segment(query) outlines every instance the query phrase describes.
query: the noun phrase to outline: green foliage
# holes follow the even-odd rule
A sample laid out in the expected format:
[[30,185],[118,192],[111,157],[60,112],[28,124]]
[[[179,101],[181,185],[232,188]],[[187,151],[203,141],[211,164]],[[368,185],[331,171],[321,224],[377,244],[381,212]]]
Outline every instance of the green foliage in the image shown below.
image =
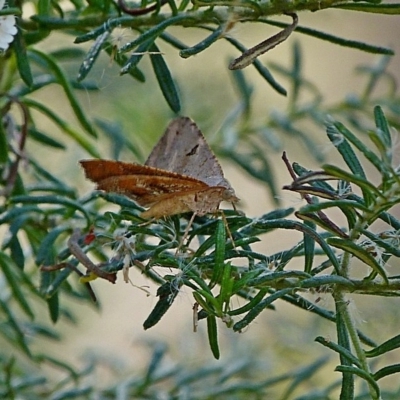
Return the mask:
[[[265,18],[271,15],[332,7],[398,15],[400,8],[397,4],[315,1],[294,3],[247,1],[210,1],[141,3],[142,8],[150,7],[153,12],[135,16],[122,15],[121,5],[110,1],[72,1],[65,11],[62,3],[42,0],[31,4],[36,13],[28,20],[22,12],[22,2],[11,1],[1,15],[21,15],[14,41],[1,60],[1,106],[0,153],[1,188],[0,229],[5,234],[1,244],[0,263],[2,292],[0,296],[0,337],[13,351],[1,350],[0,393],[1,398],[86,398],[97,395],[104,398],[179,397],[179,393],[195,393],[193,398],[241,398],[250,394],[256,398],[274,393],[276,384],[286,384],[279,398],[290,398],[299,387],[303,392],[302,399],[333,398],[340,390],[340,398],[398,398],[398,388],[388,390],[381,379],[399,373],[399,364],[393,361],[393,354],[400,346],[399,336],[387,337],[383,329],[377,343],[357,328],[350,306],[352,295],[386,297],[388,302],[400,295],[399,277],[387,265],[399,256],[400,222],[391,211],[400,201],[400,182],[391,128],[400,129],[400,106],[394,80],[385,94],[376,97],[374,90],[388,75],[388,56],[382,57],[376,66],[361,66],[358,71],[367,79],[364,90],[336,105],[324,106],[319,90],[302,75],[302,52],[295,42],[291,70],[272,62],[268,68],[257,59],[252,64],[268,85],[282,95],[290,94],[288,111],[271,114],[266,122],[257,126],[252,117],[254,89],[242,71],[231,73],[239,94],[238,104],[225,119],[216,148],[217,155],[224,157],[268,189],[273,199],[279,193],[265,147],[280,149],[279,135],[295,136],[319,162],[323,159],[309,133],[299,127],[310,121],[324,131],[342,161],[336,165],[325,164],[316,172],[283,157],[292,182],[283,188],[301,195],[304,203],[299,209],[280,208],[252,219],[236,211],[224,211],[224,218],[196,217],[182,248],[176,253],[190,220],[186,214],[144,224],[139,205],[119,194],[95,192],[84,198],[56,172],[47,170],[34,155],[25,155],[26,142],[38,142],[43,148],[64,150],[71,144],[93,157],[101,157],[95,138],[109,138],[113,154],[116,158],[124,147],[139,159],[141,152],[116,125],[98,119],[94,125],[80,103],[78,92],[98,89],[85,79],[92,74],[103,50],[113,57],[123,73],[144,84],[152,72],[171,111],[178,114],[183,106],[177,84],[178,71],[171,71],[157,44],[162,41],[171,45],[183,59],[206,50],[221,38],[243,53],[248,49],[227,34],[236,22],[264,23],[283,28],[288,25]],[[185,286],[194,295],[194,325],[206,324],[211,357],[222,358],[217,328],[241,332],[281,301],[336,325],[337,338],[314,338],[335,361],[338,378],[309,393],[308,380],[326,367],[327,359],[305,360],[303,366],[266,378],[260,375],[252,353],[188,371],[184,363],[162,368],[166,347],[154,344],[148,365],[128,380],[115,375],[115,384],[99,388],[90,381],[100,363],[95,357],[81,369],[33,349],[37,339],[60,340],[56,329],[36,320],[39,309],[47,308],[50,322],[75,319],[63,303],[67,297],[96,304],[96,279],[101,278],[113,283],[131,268],[135,268],[158,286],[158,301],[143,325],[146,330],[166,320],[177,296]],[[272,255],[255,252],[253,244],[261,240],[273,240],[276,230],[301,232],[301,239],[291,247]],[[87,53],[67,46],[49,53],[38,49],[36,45],[57,30],[73,36],[76,44],[94,40]],[[392,50],[342,38],[300,26],[294,31],[367,52],[390,55]],[[57,84],[62,90],[64,101],[79,127],[34,95],[42,89]],[[189,47],[166,31],[172,25],[211,31],[198,43]],[[120,48],[113,49],[109,36],[116,27],[130,27],[138,33],[137,38]],[[328,292],[334,300],[334,310],[307,299],[306,293]],[[36,367],[42,364],[58,367],[66,378],[56,384]],[[61,130],[64,140],[40,127],[38,113]],[[80,61],[73,77],[61,66],[63,61]],[[275,79],[275,75],[290,82],[288,90]],[[344,220],[339,224],[329,211],[336,211]],[[148,51],[151,62],[147,67],[141,62]],[[103,211],[105,204],[114,204],[113,211]],[[361,275],[357,263],[364,265]]]

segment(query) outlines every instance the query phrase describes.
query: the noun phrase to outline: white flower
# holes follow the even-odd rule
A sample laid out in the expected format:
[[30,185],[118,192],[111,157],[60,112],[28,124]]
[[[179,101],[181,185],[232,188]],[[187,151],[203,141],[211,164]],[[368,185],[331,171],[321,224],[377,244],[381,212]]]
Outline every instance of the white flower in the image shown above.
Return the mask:
[[[4,52],[8,49],[9,45],[13,40],[14,36],[17,32],[16,23],[16,17],[12,15],[6,16],[0,16],[0,51]],[[5,0],[0,0],[0,9],[3,9]]]

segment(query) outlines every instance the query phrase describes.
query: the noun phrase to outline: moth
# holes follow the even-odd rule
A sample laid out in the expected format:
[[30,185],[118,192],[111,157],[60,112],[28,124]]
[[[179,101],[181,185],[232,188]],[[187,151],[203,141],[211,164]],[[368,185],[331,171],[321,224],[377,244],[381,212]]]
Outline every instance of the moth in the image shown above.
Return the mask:
[[196,215],[200,216],[217,211],[221,202],[226,200],[234,205],[238,200],[232,187],[225,178],[221,167],[200,130],[192,120],[186,117],[180,117],[171,122],[163,135],[153,149],[144,165],[117,161],[96,159],[79,161],[85,172],[86,177],[97,185],[97,189],[126,195],[134,200],[140,205],[149,209],[141,213],[142,218],[155,219],[188,212],[193,212],[189,227]]

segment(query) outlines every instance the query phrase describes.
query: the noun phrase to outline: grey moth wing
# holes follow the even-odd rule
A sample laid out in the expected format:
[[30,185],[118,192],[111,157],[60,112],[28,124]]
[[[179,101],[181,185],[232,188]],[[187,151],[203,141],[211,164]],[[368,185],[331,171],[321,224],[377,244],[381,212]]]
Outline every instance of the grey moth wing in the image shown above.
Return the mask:
[[230,184],[224,177],[222,169],[219,163],[198,127],[190,118],[185,117],[181,117],[172,121],[159,141],[153,149],[148,158],[145,165],[192,177],[201,181],[212,187],[217,186],[222,186],[234,192]]

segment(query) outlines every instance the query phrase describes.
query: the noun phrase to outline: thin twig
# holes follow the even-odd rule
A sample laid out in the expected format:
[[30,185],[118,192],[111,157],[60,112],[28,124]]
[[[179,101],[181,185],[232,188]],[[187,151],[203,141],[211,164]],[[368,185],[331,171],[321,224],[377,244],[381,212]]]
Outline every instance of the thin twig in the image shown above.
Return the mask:
[[[50,272],[58,270],[65,268],[68,268],[72,270],[76,273],[81,277],[85,275],[80,271],[73,265],[69,263],[65,262],[57,264],[46,266],[44,265],[40,267],[40,270],[44,272]],[[93,302],[97,303],[97,299],[95,294],[89,282],[83,282],[86,287]]]
[[[321,220],[322,221],[328,225],[332,231],[336,232],[339,236],[344,238],[348,238],[348,236],[343,230],[327,217],[327,215],[321,211],[317,211],[316,213]],[[296,182],[297,177],[287,157],[286,152],[283,152],[282,159],[284,162],[294,182],[295,180]],[[306,193],[301,192],[300,195],[305,199],[308,204],[315,204],[311,196],[310,196]],[[295,191],[295,188],[291,189],[291,190]]]
[[102,270],[90,260],[87,256],[83,251],[79,244],[79,240],[81,236],[80,230],[75,230],[71,236],[68,241],[68,247],[71,253],[91,272],[98,276],[111,282],[112,283],[116,283],[116,274],[107,272]]

